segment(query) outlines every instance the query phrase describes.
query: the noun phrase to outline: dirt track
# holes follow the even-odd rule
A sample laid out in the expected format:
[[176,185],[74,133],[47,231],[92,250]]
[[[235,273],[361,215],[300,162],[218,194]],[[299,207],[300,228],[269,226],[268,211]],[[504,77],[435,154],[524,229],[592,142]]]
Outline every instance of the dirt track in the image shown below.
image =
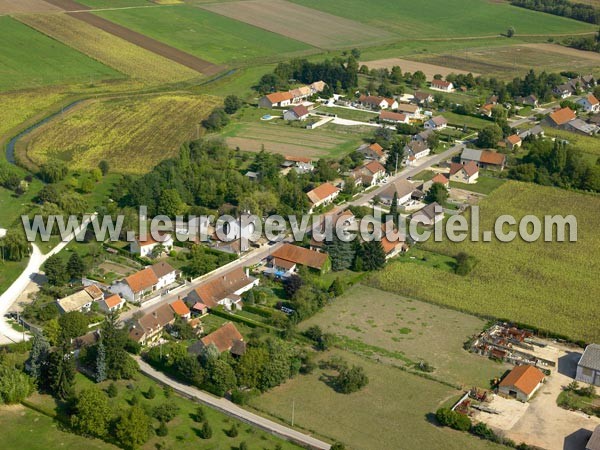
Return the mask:
[[197,71],[208,76],[215,75],[225,69],[223,66],[219,66],[206,61],[137,32],[134,31],[86,11],[91,9],[72,0],[47,0],[47,2],[64,10],[71,16],[123,39],[140,47]]

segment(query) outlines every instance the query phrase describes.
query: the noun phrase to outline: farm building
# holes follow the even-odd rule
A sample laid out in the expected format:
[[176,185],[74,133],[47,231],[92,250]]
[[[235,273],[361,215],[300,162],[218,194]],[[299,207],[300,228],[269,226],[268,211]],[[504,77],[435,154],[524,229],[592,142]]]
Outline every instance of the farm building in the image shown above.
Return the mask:
[[446,92],[452,92],[454,91],[454,87],[453,83],[444,80],[440,80],[434,79],[431,83],[431,89]]
[[541,386],[545,378],[544,372],[531,365],[522,365],[514,368],[500,383],[498,387],[499,393],[515,398],[523,402],[525,402],[529,400]]
[[477,164],[478,167],[482,169],[490,169],[503,170],[505,165],[506,158],[503,154],[488,150],[464,149],[461,155],[461,163],[466,164],[471,161]]
[[579,381],[598,386],[600,386],[600,344],[591,344],[586,347],[577,367],[576,380]]
[[193,306],[200,302],[209,308],[213,308],[218,305],[222,305],[227,309],[241,309],[243,305],[241,299],[241,295],[259,284],[259,280],[251,276],[241,268],[229,271],[225,274],[203,284],[193,290],[186,296],[185,301],[188,306]]
[[472,184],[476,183],[479,176],[479,168],[474,161],[470,161],[465,164],[455,163],[451,163],[450,171],[449,173],[450,177],[450,181],[468,184]]
[[104,294],[96,285],[90,285],[75,293],[61,299],[57,299],[57,304],[61,313],[67,313],[76,311],[81,312],[89,311],[92,305],[96,301],[100,301],[104,299]]
[[581,119],[577,118],[577,119],[572,120],[566,124],[563,128],[566,130],[576,133],[582,134],[583,135],[592,136],[598,133],[599,129],[595,124],[587,123]]

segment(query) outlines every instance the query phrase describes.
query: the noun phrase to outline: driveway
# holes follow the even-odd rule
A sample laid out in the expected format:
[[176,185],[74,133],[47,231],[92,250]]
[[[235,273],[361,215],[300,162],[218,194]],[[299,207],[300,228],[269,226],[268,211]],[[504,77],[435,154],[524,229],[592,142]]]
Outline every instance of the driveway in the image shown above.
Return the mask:
[[[577,363],[582,353],[566,349],[559,350],[558,365],[558,370],[553,372],[546,382],[534,396],[527,407],[519,410],[520,416],[517,421],[509,420],[503,424],[498,422],[498,418],[493,418],[489,415],[479,413],[478,418],[484,421],[518,443],[523,442],[550,450],[583,450],[592,432],[600,422],[600,418],[587,416],[578,412],[569,411],[559,407],[556,402],[562,388],[574,380]],[[516,400],[504,400],[512,402],[516,403]]]

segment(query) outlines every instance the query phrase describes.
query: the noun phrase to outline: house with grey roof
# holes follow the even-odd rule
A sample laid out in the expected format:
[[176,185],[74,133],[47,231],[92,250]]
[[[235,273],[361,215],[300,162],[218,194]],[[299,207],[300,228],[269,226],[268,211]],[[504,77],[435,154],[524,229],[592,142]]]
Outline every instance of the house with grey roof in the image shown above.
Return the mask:
[[576,380],[582,382],[598,386],[600,386],[600,344],[589,344],[586,348],[579,362],[578,363],[576,375]]
[[540,125],[536,125],[529,130],[525,130],[517,135],[523,140],[530,136],[535,137],[544,137],[544,130]]

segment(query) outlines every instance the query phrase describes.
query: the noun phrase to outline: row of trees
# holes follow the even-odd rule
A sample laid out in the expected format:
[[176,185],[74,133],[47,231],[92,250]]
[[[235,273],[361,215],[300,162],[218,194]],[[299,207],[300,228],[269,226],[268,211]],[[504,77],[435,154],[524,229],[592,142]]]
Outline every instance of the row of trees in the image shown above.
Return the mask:
[[572,2],[568,0],[511,0],[512,5],[538,11],[569,18],[594,24],[600,24],[600,10],[589,4],[579,3]]

